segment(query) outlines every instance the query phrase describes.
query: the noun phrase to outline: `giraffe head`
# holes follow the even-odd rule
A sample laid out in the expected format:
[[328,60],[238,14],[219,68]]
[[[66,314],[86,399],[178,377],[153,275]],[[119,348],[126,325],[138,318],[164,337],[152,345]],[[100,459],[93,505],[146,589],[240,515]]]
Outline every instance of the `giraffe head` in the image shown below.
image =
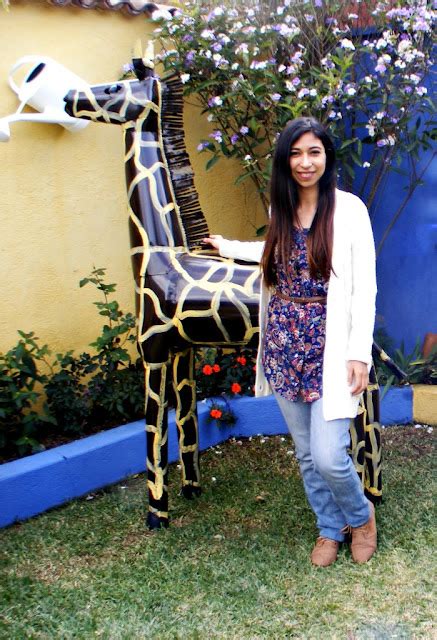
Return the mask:
[[134,59],[133,64],[137,79],[92,86],[82,91],[70,90],[64,98],[66,104],[65,110],[70,116],[100,122],[115,124],[124,124],[140,120],[147,121],[151,131],[158,129],[156,124],[159,105],[159,97],[158,80],[153,75],[153,70],[146,65],[139,59]]

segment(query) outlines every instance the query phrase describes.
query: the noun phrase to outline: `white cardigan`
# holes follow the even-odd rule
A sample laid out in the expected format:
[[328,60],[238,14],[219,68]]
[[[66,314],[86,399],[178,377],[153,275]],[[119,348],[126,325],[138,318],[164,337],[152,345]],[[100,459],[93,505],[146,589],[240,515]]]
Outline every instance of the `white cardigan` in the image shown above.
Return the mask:
[[[325,420],[356,417],[360,396],[352,396],[347,381],[347,361],[356,360],[367,363],[370,370],[375,312],[376,284],[374,241],[367,208],[359,198],[350,193],[336,190],[332,263],[333,269],[330,276],[327,298],[327,312],[323,372],[323,412]],[[268,395],[271,391],[262,367],[262,347],[264,340],[268,305],[271,293],[262,282],[260,306],[260,347],[258,351],[255,396]],[[255,262],[260,262],[265,242],[242,242],[223,239],[218,245],[221,256]]]

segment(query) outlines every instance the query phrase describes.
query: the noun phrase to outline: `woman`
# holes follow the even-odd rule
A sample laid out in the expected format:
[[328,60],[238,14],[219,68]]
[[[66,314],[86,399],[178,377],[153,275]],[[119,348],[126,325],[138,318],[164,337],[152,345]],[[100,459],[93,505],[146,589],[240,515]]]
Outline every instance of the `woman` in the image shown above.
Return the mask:
[[274,157],[271,184],[271,219],[265,243],[229,241],[217,235],[204,239],[224,256],[261,262],[263,281],[260,308],[260,344],[257,363],[256,396],[274,393],[294,441],[307,497],[316,517],[320,534],[311,555],[312,564],[325,567],[335,562],[340,542],[351,532],[351,552],[355,562],[367,562],[376,550],[376,526],[373,504],[366,499],[358,476],[348,453],[350,419],[356,417],[360,395],[368,384],[375,310],[376,285],[374,243],[367,209],[359,198],[336,188],[335,152],[332,141],[321,124],[313,118],[299,118],[289,123],[279,137]]

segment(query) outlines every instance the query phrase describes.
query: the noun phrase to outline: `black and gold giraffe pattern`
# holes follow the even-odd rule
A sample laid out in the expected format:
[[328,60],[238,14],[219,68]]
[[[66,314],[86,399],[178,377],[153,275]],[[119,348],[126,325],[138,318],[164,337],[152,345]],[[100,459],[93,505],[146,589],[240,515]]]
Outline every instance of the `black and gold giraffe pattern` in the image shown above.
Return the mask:
[[[258,341],[259,266],[222,258],[202,250],[201,239],[209,234],[193,182],[193,173],[184,143],[182,84],[175,74],[160,81],[142,61],[137,59],[133,61],[138,79],[95,86],[84,92],[71,91],[66,97],[66,111],[74,117],[121,125],[124,131],[126,172],[132,263],[134,272],[138,323],[138,342],[145,369],[147,453],[147,478],[149,498],[148,526],[153,529],[168,524],[168,502],[167,417],[169,384],[173,384],[176,400],[176,420],[179,436],[183,494],[187,497],[200,493],[200,480],[194,363],[194,349],[199,346],[256,346]],[[351,422],[351,454],[367,494],[376,502],[381,496],[381,459],[378,386],[373,374],[355,420]]]

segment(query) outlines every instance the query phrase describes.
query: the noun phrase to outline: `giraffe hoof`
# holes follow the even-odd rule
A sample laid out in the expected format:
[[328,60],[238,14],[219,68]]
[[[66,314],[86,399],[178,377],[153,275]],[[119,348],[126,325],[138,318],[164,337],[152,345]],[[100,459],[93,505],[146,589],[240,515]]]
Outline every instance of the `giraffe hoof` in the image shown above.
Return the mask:
[[154,513],[148,512],[146,522],[147,526],[150,530],[154,530],[162,528],[169,528],[169,522],[168,518],[164,518],[157,516]]
[[190,500],[201,495],[201,487],[195,487],[191,485],[186,485],[181,488],[181,495],[185,498],[189,500]]

